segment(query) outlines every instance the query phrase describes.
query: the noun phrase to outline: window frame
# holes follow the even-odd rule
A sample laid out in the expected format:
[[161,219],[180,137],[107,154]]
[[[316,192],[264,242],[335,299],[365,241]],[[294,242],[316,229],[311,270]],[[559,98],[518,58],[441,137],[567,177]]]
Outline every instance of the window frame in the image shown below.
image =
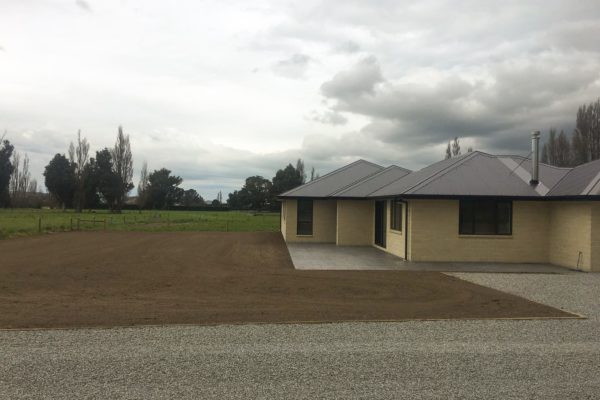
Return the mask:
[[[513,236],[513,201],[510,199],[499,199],[479,198],[477,199],[459,199],[458,234],[461,236]],[[494,216],[493,220],[494,226],[494,233],[477,232],[475,221],[476,217],[475,206],[479,202],[493,202]],[[499,230],[500,223],[498,209],[501,203],[508,204],[509,216],[509,228],[507,233],[500,233]],[[463,204],[467,203],[471,203],[472,207],[471,213],[472,215],[470,223],[471,225],[471,232],[464,232],[462,224],[463,224],[463,215],[464,211]]]
[[[404,202],[399,200],[392,199],[390,202],[390,230],[401,233],[403,232],[403,228],[404,218],[403,214],[404,210]],[[399,222],[399,227],[394,227],[396,226],[395,222]],[[395,209],[399,206],[399,210]],[[395,220],[399,219],[399,221]]]
[[[296,222],[296,236],[313,236],[314,230],[314,203],[313,199],[297,199]],[[310,221],[306,218],[301,218],[301,208],[300,203],[310,203]],[[305,231],[303,230],[301,233],[301,224],[307,224],[310,223],[310,229]]]

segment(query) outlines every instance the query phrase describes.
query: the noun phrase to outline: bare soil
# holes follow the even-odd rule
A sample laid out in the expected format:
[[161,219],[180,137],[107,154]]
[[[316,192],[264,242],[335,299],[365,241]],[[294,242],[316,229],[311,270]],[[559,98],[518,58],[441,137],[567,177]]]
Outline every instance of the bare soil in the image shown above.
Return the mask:
[[299,271],[294,269],[284,241],[279,233],[228,233],[210,232],[194,233],[74,232],[19,239],[0,241],[0,328],[40,328],[143,325],[158,324],[194,324],[312,322],[379,320],[549,317],[567,317],[571,314],[515,296],[435,272],[373,271]]

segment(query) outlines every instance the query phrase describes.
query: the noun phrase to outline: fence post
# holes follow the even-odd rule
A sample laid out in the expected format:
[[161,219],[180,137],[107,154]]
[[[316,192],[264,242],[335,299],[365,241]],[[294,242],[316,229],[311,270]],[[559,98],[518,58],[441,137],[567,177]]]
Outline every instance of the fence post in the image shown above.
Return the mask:
[[73,219],[71,216],[70,221],[70,230],[73,231]]
[[42,221],[41,215],[38,219],[38,233],[41,233],[42,232],[42,228],[41,219]]
[[80,229],[80,218],[77,218],[77,231],[81,230]]

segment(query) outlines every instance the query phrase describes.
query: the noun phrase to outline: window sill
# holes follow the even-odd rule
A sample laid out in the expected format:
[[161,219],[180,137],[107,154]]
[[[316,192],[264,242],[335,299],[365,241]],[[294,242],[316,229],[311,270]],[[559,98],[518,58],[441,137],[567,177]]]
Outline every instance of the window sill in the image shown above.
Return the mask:
[[315,235],[310,234],[312,235],[308,235],[296,234],[296,237],[312,237]]
[[393,234],[399,235],[402,236],[403,234],[403,232],[401,231],[395,230],[390,228],[389,232]]
[[513,235],[477,235],[459,234],[459,238],[472,239],[513,239]]

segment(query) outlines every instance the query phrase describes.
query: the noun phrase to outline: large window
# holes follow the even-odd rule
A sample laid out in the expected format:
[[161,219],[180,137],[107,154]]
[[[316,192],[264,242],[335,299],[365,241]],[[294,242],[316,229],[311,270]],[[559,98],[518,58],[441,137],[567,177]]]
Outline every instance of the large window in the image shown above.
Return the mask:
[[297,235],[313,235],[313,201],[310,199],[299,199],[297,202]]
[[399,201],[393,200],[391,202],[390,225],[390,229],[397,231],[402,231],[403,217],[403,203]]
[[479,200],[470,199],[468,200],[460,200],[459,233],[465,235],[512,235],[512,202],[504,200],[489,200],[485,199]]

